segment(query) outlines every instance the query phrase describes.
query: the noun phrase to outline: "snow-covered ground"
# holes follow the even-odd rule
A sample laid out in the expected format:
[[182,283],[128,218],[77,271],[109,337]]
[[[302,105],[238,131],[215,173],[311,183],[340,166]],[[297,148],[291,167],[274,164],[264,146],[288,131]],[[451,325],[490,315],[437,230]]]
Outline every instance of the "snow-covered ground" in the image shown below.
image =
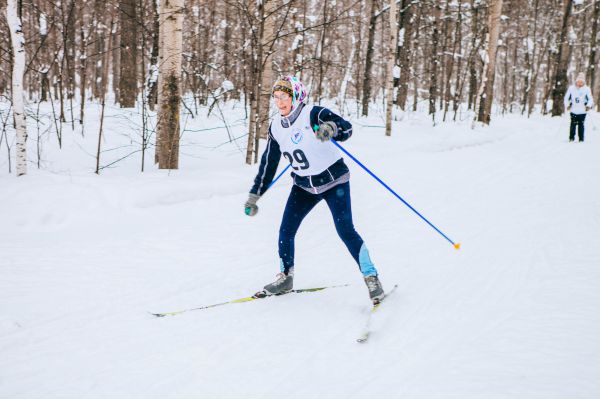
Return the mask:
[[296,239],[296,288],[349,283],[348,287],[226,306],[158,319],[148,313],[197,307],[249,295],[273,279],[279,267],[276,246],[279,222],[292,180],[286,175],[259,201],[260,213],[252,219],[244,215],[243,205],[257,167],[244,165],[243,111],[230,105],[224,110],[232,137],[242,137],[231,143],[220,119],[214,116],[187,119],[179,171],[157,171],[151,161],[154,151],[147,153],[146,172],[141,173],[139,116],[112,108],[108,112],[102,166],[134,154],[94,175],[98,108],[89,106],[85,137],[65,127],[62,151],[57,148],[56,137],[41,130],[42,170],[35,169],[37,128],[30,118],[30,174],[20,178],[8,173],[5,143],[0,149],[0,398],[351,398],[458,399],[503,398],[600,398],[600,129],[600,116],[588,116],[586,143],[567,143],[567,118],[495,116],[491,127],[470,129],[470,122],[432,124],[424,114],[411,114],[394,125],[393,137],[384,137],[380,118],[354,119],[355,134],[344,146],[462,248],[458,251],[350,160],[354,223],[368,245],[385,289],[400,285],[375,319],[374,333],[366,345],[355,342],[369,310],[368,294],[355,264],[336,234],[327,206],[321,204],[307,217]]

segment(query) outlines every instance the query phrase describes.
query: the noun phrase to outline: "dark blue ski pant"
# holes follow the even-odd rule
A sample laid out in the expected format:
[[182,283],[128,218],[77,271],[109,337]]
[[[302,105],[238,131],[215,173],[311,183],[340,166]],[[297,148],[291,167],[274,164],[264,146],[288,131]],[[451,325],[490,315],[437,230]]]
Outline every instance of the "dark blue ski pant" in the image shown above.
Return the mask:
[[578,137],[579,141],[584,141],[584,125],[586,114],[578,114],[570,113],[571,120],[570,127],[570,132],[569,139],[574,141],[576,130],[577,128]]
[[347,182],[336,186],[320,194],[312,194],[294,184],[287,201],[279,232],[279,254],[281,261],[282,272],[287,272],[294,264],[294,240],[300,224],[305,217],[321,200],[325,200],[332,214],[336,230],[338,234],[359,266],[364,275],[378,274],[371,262],[362,238],[355,230],[352,219],[350,188],[350,184]]

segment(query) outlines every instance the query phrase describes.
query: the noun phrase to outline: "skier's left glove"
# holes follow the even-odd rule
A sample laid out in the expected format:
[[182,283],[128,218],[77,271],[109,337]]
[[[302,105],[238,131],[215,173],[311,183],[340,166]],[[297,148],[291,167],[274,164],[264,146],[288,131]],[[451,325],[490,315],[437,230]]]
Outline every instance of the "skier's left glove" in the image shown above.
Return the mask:
[[329,141],[331,139],[336,137],[337,133],[337,126],[334,122],[330,121],[325,121],[320,124],[317,129],[315,133],[317,139],[323,142]]
[[256,194],[250,193],[247,201],[246,201],[244,205],[245,209],[245,214],[249,216],[255,216],[258,211],[258,207],[256,203],[260,197],[260,196]]

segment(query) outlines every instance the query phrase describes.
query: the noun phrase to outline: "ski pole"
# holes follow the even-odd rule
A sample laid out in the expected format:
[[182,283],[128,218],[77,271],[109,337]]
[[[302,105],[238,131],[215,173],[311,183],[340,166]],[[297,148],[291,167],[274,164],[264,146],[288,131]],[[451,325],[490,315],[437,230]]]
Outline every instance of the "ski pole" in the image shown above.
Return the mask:
[[460,249],[460,243],[456,243],[453,241],[422,215],[408,203],[399,195],[371,171],[357,159],[340,145],[337,141],[333,140],[329,140],[334,144],[360,166],[369,174],[389,191],[422,219],[453,245],[456,250]]
[[[288,164],[280,174],[268,185],[267,190],[276,183],[277,180],[288,170],[291,165],[292,164]],[[246,207],[245,210],[246,215],[250,215],[251,209],[250,207]]]
[[280,177],[288,170],[291,165],[292,164],[288,164],[284,169],[269,185],[267,189],[268,189],[275,184]]

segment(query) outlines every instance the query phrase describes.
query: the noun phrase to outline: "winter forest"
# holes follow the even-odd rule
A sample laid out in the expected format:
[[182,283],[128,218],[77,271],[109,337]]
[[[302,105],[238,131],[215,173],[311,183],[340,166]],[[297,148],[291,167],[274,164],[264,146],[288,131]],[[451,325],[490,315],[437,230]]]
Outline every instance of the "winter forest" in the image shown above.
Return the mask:
[[600,0],[0,0],[0,399],[229,399],[266,398],[307,399],[600,399],[600,100]]
[[[6,154],[23,151],[26,133],[14,134],[20,114],[39,121],[40,105],[50,105],[52,115],[44,117],[47,135],[55,135],[60,143],[63,131],[87,124],[86,105],[90,103],[136,109],[143,119],[140,146],[151,152],[160,168],[177,168],[178,113],[198,114],[198,106],[216,113],[223,103],[234,100],[244,105],[247,130],[246,163],[256,163],[269,114],[270,86],[276,77],[295,73],[307,85],[313,102],[332,100],[342,114],[369,115],[369,105],[378,102],[388,111],[386,133],[391,134],[391,119],[399,118],[397,110],[411,112],[424,103],[433,123],[470,118],[489,125],[494,113],[543,114],[560,115],[564,112],[562,99],[570,82],[579,71],[585,73],[588,84],[597,97],[597,40],[600,17],[600,2],[578,0],[473,0],[465,1],[433,0],[240,1],[148,1],[144,0],[98,1],[3,0],[0,22],[0,93],[3,103],[15,105],[2,107],[2,146]],[[26,108],[22,110],[14,96],[26,98]]]

